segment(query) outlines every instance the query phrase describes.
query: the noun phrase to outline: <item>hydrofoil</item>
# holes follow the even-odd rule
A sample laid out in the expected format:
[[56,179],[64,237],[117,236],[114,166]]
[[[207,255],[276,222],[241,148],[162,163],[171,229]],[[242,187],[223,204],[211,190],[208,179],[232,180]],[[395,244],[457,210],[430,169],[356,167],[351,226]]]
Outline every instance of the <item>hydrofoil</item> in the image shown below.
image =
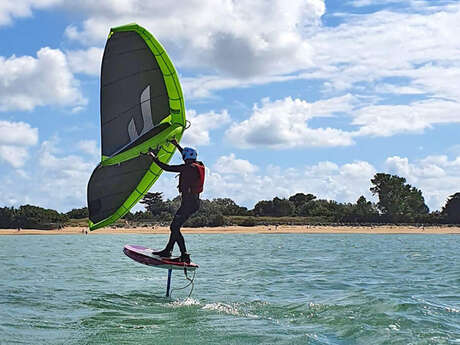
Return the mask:
[[135,261],[151,267],[162,268],[168,270],[168,274],[166,296],[170,298],[170,294],[171,280],[172,270],[183,270],[185,274],[186,279],[191,283],[184,287],[184,288],[192,284],[192,291],[193,289],[193,281],[194,277],[190,279],[187,275],[188,271],[193,271],[195,275],[195,270],[199,267],[196,263],[190,262],[191,263],[180,262],[178,257],[173,257],[167,258],[158,256],[153,254],[154,250],[150,248],[139,245],[131,245],[129,244],[124,246],[123,253]]

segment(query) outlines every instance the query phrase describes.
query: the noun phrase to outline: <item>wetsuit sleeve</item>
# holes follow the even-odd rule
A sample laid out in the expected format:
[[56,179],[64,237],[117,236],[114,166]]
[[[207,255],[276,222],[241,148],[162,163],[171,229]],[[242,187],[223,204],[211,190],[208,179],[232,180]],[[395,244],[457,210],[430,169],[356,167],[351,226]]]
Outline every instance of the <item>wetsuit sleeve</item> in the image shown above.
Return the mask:
[[183,149],[175,139],[173,140],[175,141],[170,141],[179,151],[182,154],[183,153]]
[[178,149],[181,154],[183,153],[183,148],[178,144],[176,145],[175,145],[177,149]]
[[162,169],[169,172],[176,172],[180,173],[184,171],[185,167],[185,165],[170,165],[163,163],[160,161],[155,157],[153,157],[153,161]]

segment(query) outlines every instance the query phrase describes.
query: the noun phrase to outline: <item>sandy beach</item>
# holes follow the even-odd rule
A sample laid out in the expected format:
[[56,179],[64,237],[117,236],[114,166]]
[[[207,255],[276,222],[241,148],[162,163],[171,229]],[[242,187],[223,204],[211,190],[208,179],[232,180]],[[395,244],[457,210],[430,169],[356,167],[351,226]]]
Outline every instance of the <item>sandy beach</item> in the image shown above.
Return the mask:
[[[322,234],[422,234],[460,234],[460,227],[422,226],[392,226],[388,225],[384,226],[303,226],[289,226],[256,226],[252,227],[230,226],[224,227],[182,228],[183,234],[233,234],[237,233],[246,234],[287,234],[291,233]],[[0,235],[55,235],[78,234],[98,235],[99,234],[169,234],[169,227],[139,227],[111,228],[111,227],[100,229],[90,232],[88,228],[80,227],[68,227],[58,230],[45,230],[23,229],[19,231],[16,229],[0,229]]]

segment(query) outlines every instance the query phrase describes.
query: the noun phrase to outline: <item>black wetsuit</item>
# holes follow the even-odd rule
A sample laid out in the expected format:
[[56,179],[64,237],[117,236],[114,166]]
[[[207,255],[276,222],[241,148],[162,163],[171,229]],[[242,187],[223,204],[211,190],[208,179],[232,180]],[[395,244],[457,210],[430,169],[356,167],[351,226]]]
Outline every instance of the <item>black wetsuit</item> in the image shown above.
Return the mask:
[[[175,243],[177,242],[180,249],[181,253],[186,253],[185,240],[180,230],[182,226],[192,214],[199,210],[200,204],[199,194],[191,192],[191,184],[199,178],[199,174],[196,167],[189,163],[178,165],[168,165],[161,162],[157,159],[154,159],[155,163],[162,169],[166,171],[180,173],[179,180],[179,191],[181,194],[181,203],[180,207],[177,211],[170,226],[171,234],[167,245],[166,246],[165,251],[172,251]],[[203,162],[196,161],[197,164],[203,165]]]

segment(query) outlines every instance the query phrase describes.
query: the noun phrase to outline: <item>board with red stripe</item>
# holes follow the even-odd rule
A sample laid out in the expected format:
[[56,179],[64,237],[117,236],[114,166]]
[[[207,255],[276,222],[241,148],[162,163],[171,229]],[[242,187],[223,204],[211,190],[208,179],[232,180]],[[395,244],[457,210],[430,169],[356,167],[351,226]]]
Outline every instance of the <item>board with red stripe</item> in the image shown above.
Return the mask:
[[186,268],[191,271],[196,269],[200,266],[192,262],[188,263],[178,261],[178,257],[165,258],[157,255],[152,254],[153,249],[138,245],[125,245],[123,251],[126,255],[135,261],[149,266],[167,269],[182,269]]

